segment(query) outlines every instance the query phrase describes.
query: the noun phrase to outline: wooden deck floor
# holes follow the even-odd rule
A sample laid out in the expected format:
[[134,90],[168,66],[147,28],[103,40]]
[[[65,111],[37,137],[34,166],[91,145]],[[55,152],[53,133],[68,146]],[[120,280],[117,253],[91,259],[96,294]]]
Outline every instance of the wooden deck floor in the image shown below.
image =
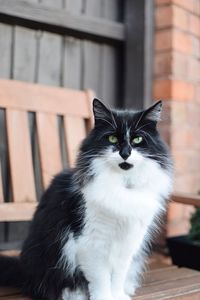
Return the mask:
[[[168,299],[172,300],[200,300],[200,272],[194,270],[183,268],[179,268],[175,266],[171,266],[169,258],[165,259],[161,257],[157,256],[150,259],[150,265],[151,269],[145,273],[143,283],[141,288],[139,288],[133,300],[166,300]],[[14,289],[6,288],[0,288],[0,300],[31,300],[26,297],[23,297],[18,290]]]

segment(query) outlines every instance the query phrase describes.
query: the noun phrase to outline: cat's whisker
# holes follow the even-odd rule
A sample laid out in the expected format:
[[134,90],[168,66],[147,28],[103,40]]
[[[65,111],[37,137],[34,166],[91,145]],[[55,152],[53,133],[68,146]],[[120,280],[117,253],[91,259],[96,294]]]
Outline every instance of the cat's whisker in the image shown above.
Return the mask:
[[142,126],[138,128],[137,128],[136,132],[141,130],[143,128],[151,124],[150,122],[148,123],[147,123]]
[[113,113],[111,108],[109,104],[108,105],[109,107],[108,108],[110,112],[112,119],[112,120],[114,124],[115,130],[117,128],[117,124]]
[[96,120],[101,120],[107,123],[115,130],[116,129],[113,125],[112,123],[111,123],[107,120],[103,118],[100,118],[96,117]]
[[135,129],[136,129],[142,119],[144,115],[145,111],[144,110],[141,114],[141,115],[135,125]]
[[149,133],[142,130],[141,131],[142,133],[150,138],[153,144],[155,144],[155,140],[153,139]]

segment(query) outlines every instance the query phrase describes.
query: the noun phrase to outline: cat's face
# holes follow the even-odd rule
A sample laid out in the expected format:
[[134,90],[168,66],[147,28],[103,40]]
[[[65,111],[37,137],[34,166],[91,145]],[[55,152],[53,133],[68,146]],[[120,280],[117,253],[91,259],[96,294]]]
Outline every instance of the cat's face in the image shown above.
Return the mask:
[[123,172],[131,172],[132,169],[140,167],[147,159],[155,161],[163,168],[167,168],[167,164],[166,160],[167,156],[166,148],[159,135],[156,128],[157,123],[160,117],[161,111],[162,103],[158,102],[146,110],[137,112],[131,111],[124,111],[110,110],[98,100],[94,98],[93,107],[95,122],[95,126],[88,138],[84,142],[81,149],[82,154],[90,161],[99,158],[101,163],[105,164],[116,171]]

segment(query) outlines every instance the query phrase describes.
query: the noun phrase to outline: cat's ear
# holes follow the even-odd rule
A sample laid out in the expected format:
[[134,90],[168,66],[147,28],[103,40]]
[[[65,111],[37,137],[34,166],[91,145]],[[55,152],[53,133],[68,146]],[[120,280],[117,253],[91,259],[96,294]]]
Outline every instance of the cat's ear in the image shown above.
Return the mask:
[[93,111],[95,120],[95,124],[99,122],[107,120],[111,118],[111,113],[109,109],[99,100],[95,98],[93,101]]
[[153,121],[157,123],[161,118],[162,106],[162,101],[159,101],[157,102],[146,110],[144,115],[145,119],[147,119]]

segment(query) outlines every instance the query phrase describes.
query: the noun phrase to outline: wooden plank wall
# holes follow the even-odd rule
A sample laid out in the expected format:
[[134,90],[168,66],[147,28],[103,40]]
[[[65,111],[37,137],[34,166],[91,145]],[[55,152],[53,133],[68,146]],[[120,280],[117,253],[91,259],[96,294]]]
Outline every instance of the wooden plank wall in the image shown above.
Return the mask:
[[[0,78],[10,78],[25,81],[50,85],[69,87],[77,89],[89,88],[94,90],[97,96],[103,99],[108,105],[113,106],[117,104],[121,95],[122,86],[120,85],[121,77],[120,52],[116,45],[101,44],[91,41],[42,31],[29,29],[24,27],[3,24],[0,19]],[[122,0],[28,0],[45,6],[58,8],[66,10],[73,14],[84,14],[90,16],[120,21],[120,17],[124,4]],[[6,192],[5,197],[11,197],[10,191],[7,187],[9,182],[9,178],[7,149],[5,137],[5,123],[4,112],[0,109],[0,159],[2,171],[4,190]],[[0,225],[0,242],[5,241],[12,241],[23,239],[27,232],[28,224],[23,222],[17,224],[12,222]],[[30,113],[29,118],[33,149],[35,165],[35,171],[37,174],[37,195],[41,195],[41,180],[39,172],[37,139],[35,139],[34,120],[34,115]],[[66,160],[63,165],[67,165]]]

